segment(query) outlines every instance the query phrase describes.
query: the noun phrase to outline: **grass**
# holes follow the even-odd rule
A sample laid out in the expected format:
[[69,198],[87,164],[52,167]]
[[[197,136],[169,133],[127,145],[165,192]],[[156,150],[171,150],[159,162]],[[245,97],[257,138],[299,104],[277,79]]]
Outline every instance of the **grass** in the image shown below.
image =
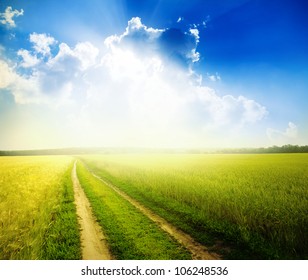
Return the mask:
[[52,220],[48,229],[45,234],[45,238],[43,248],[43,259],[50,260],[72,260],[81,259],[81,249],[79,229],[76,211],[76,207],[74,203],[74,194],[71,176],[72,164],[66,172],[61,185],[63,186],[62,193],[60,197],[59,206],[52,214]]
[[69,181],[69,172],[71,168],[72,158],[63,156],[39,156],[35,157],[0,157],[0,259],[17,259],[21,260],[32,259],[75,259],[80,257],[79,246],[79,233],[72,195],[72,187]]
[[94,213],[107,236],[109,245],[112,253],[116,259],[128,260],[139,259],[191,259],[190,254],[157,226],[155,223],[150,220],[124,199],[112,190],[101,181],[94,177],[79,161],[77,167],[77,172],[80,183],[84,189],[87,196],[91,204]]
[[130,195],[168,220],[193,236],[199,241],[207,245],[214,243],[216,238],[221,239],[233,248],[229,253],[225,252],[225,258],[238,259],[308,259],[308,240],[304,237],[308,235],[308,193],[307,189],[308,175],[308,154],[273,154],[271,155],[123,155],[83,156],[82,158],[97,174],[106,178]]
[[[210,246],[222,240],[224,244],[219,247],[225,258],[234,259],[308,259],[308,183],[308,154],[228,155],[165,155],[119,155],[81,156],[82,161],[97,174],[107,179],[131,196],[179,228],[188,233],[201,243]],[[0,157],[0,259],[77,259],[81,258],[79,233],[71,179],[72,157],[64,156],[31,156],[27,157]],[[78,176],[92,205],[95,215],[107,235],[112,252],[117,259],[190,259],[190,254],[129,203],[89,173],[79,161],[77,168]]]

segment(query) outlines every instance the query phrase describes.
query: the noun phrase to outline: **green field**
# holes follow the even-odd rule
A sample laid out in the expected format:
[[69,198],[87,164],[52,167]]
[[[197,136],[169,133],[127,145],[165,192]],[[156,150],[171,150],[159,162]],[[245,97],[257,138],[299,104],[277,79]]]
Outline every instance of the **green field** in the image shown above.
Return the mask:
[[307,258],[308,246],[307,238],[308,234],[308,154],[241,155],[163,155],[121,155],[87,156],[80,157],[95,173],[105,178],[181,229],[187,232],[200,242],[209,246],[222,242],[221,250],[225,257],[235,259],[242,258],[255,259],[288,259]]
[[227,259],[308,259],[308,249],[308,154],[221,155],[215,154],[135,154],[109,155],[0,157],[0,259],[78,259],[82,257],[78,222],[76,211],[71,173],[74,162],[77,158],[77,174],[81,185],[90,201],[95,217],[106,235],[111,252],[116,259],[191,259],[189,252],[126,200],[120,196],[106,184],[93,176],[95,174],[108,181],[173,225],[192,236],[195,240]]
[[76,259],[80,258],[80,250],[79,233],[76,216],[70,174],[73,160],[71,157],[59,156],[38,156],[34,157],[0,157],[0,259]]

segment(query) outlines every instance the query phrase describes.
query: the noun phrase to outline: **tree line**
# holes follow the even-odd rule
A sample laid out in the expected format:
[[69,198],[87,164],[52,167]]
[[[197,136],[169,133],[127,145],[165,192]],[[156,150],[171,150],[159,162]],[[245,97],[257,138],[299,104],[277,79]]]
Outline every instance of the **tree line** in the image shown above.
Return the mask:
[[302,146],[297,145],[293,145],[287,144],[289,145],[277,146],[254,148],[241,148],[233,149],[235,148],[227,149],[222,149],[217,152],[221,153],[240,153],[238,154],[245,153],[254,153],[258,154],[273,153],[308,153],[308,145]]
[[250,154],[248,153],[256,154],[279,153],[308,153],[308,145],[302,146],[297,145],[293,145],[287,144],[289,145],[254,148],[238,148],[216,149],[163,149],[141,148],[72,148],[56,149],[34,150],[22,150],[0,151],[0,156],[20,156],[43,155],[67,155],[90,154],[111,154],[134,153],[164,153],[168,154],[173,153],[196,153],[200,154],[205,153],[216,154],[214,153],[225,154]]

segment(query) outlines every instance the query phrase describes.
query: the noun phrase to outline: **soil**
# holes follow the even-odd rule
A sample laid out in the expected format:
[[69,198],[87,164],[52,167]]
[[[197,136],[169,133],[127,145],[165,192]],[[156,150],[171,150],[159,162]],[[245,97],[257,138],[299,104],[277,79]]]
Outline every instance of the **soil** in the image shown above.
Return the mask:
[[92,212],[91,206],[79,182],[76,171],[76,160],[75,162],[72,171],[71,177],[73,182],[75,202],[81,233],[82,259],[85,260],[109,260],[113,258],[110,252],[107,244],[106,239],[99,225],[95,219]]
[[92,172],[92,175],[100,180],[129,202],[138,209],[146,216],[153,221],[162,229],[175,239],[187,249],[191,253],[194,260],[217,260],[222,257],[216,253],[210,252],[209,253],[208,248],[197,242],[189,235],[180,230],[171,224],[161,217],[154,213],[150,210],[134,199],[129,196],[114,185],[102,178],[98,176]]

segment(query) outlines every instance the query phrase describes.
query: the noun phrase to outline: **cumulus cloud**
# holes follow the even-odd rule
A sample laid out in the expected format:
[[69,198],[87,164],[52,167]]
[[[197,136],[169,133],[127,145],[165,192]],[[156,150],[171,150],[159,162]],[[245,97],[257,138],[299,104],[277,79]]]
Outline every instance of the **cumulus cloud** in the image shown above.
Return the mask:
[[[13,68],[4,63],[0,64],[0,69],[6,74],[0,76],[1,85],[10,89],[17,103],[44,103],[63,107],[65,117],[62,125],[66,128],[64,132],[72,136],[87,135],[84,141],[91,140],[93,145],[166,145],[178,144],[190,145],[191,141],[198,141],[205,146],[214,126],[224,132],[229,127],[241,128],[256,123],[267,115],[267,109],[256,101],[242,96],[220,95],[214,89],[202,84],[202,77],[192,70],[193,64],[200,58],[196,50],[199,40],[199,30],[194,28],[184,32],[178,29],[155,29],[144,25],[140,18],[132,18],[124,32],[119,35],[113,35],[105,39],[105,48],[102,52],[90,42],[81,42],[72,47],[65,43],[59,43],[52,37],[45,34],[30,34],[30,41],[33,45],[33,50],[19,50],[18,55],[23,59],[18,68]],[[27,75],[17,71],[21,68],[27,68]],[[49,48],[53,45],[57,47],[53,51]],[[221,78],[216,72],[215,79]]]
[[277,145],[291,144],[295,143],[298,138],[298,129],[297,125],[292,122],[289,122],[287,128],[283,131],[275,129],[269,128],[267,130],[267,135],[272,144]]
[[56,43],[56,40],[52,37],[48,35],[43,33],[43,34],[32,33],[30,36],[30,42],[34,43],[33,44],[33,47],[38,54],[42,54],[43,56],[50,55],[50,46]]
[[105,41],[106,46],[109,48],[122,47],[124,44],[126,48],[131,48],[138,51],[139,55],[144,54],[144,51],[150,52],[154,52],[158,49],[157,40],[161,35],[164,31],[164,29],[160,29],[148,28],[146,25],[142,24],[140,17],[135,17],[128,21],[128,27],[127,25],[125,32],[120,35],[109,36]]
[[0,89],[2,89],[6,88],[13,83],[15,78],[15,74],[14,73],[6,62],[2,60],[0,60]]
[[0,19],[1,17],[0,23],[1,23],[11,28],[16,27],[16,24],[13,18],[16,17],[22,16],[24,12],[22,8],[20,11],[19,11],[15,9],[14,11],[11,6],[8,6],[5,11],[4,13],[0,13]]
[[128,25],[124,33],[120,35],[114,35],[109,37],[105,40],[105,44],[110,48],[120,47],[130,48],[138,52],[138,55],[154,55],[159,56],[167,62],[166,60],[173,63],[178,63],[179,65],[186,66],[199,60],[199,54],[196,50],[199,40],[199,33],[197,29],[190,29],[188,33],[176,28],[164,29],[155,29],[144,25],[139,17],[133,17],[128,23]]
[[21,57],[23,62],[19,65],[25,68],[29,68],[37,65],[41,62],[47,57],[47,61],[51,54],[51,46],[56,44],[57,42],[54,38],[50,36],[43,33],[43,34],[32,33],[29,37],[29,40],[32,44],[33,51],[22,49],[18,50],[17,55]]
[[28,50],[22,49],[18,50],[17,55],[21,57],[23,62],[19,65],[25,68],[30,68],[36,66],[42,62],[44,62],[48,61],[51,55],[51,46],[56,44],[57,42],[54,38],[44,33],[42,34],[33,33],[29,35],[29,40],[32,44],[32,46],[33,50]]
[[27,68],[32,67],[38,64],[40,61],[36,56],[31,54],[30,51],[22,49],[20,49],[17,53],[18,55],[22,57],[23,62],[21,64],[22,67]]
[[199,86],[201,87],[191,89],[196,93],[195,98],[195,102],[194,106],[200,108],[200,104],[204,112],[203,117],[206,121],[205,122],[211,123],[215,126],[222,126],[229,125],[242,126],[247,124],[251,124],[255,123],[264,118],[267,114],[266,108],[255,101],[247,98],[243,96],[236,97],[229,95],[220,96],[211,88],[203,86]]
[[31,78],[25,77],[17,73],[13,66],[10,66],[5,60],[0,60],[0,89],[6,89],[10,91],[13,95],[16,103],[22,104],[31,103],[44,103],[44,98],[38,99],[39,91],[35,80],[32,76]]
[[95,46],[88,42],[83,42],[81,43],[77,43],[75,47],[71,48],[65,43],[61,43],[59,46],[59,50],[55,57],[50,59],[47,64],[51,68],[56,69],[61,72],[62,71],[66,71],[70,67],[74,73],[77,70],[82,71],[86,70],[95,64],[99,51]]
[[78,43],[72,48],[65,43],[60,43],[57,47],[57,53],[52,56],[50,46],[56,45],[57,41],[52,37],[45,34],[41,34],[31,33],[30,40],[33,50],[27,50],[21,49],[16,53],[23,59],[18,67],[28,68],[30,73],[17,75],[24,81],[28,81],[28,85],[24,88],[31,88],[35,94],[30,95],[28,90],[22,91],[22,86],[18,92],[16,86],[11,89],[16,101],[23,103],[36,103],[43,102],[53,104],[59,104],[67,101],[74,92],[81,92],[84,88],[85,80],[83,76],[89,68],[97,64],[97,58],[99,50],[90,43],[86,42]]

